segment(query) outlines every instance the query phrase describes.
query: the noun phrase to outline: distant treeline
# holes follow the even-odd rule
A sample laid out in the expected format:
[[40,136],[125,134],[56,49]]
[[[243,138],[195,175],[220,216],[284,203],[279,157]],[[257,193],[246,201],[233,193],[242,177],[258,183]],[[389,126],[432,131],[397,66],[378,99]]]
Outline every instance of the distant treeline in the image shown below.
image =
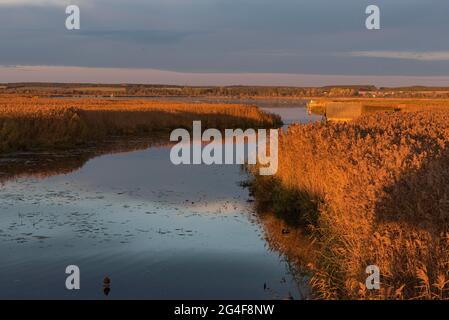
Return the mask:
[[96,96],[128,96],[151,97],[182,96],[198,97],[202,96],[219,97],[238,97],[242,98],[255,97],[277,97],[292,98],[315,97],[361,97],[418,98],[449,98],[449,87],[424,87],[420,86],[393,88],[383,87],[379,88],[369,85],[343,86],[308,87],[244,86],[185,86],[163,85],[123,84],[72,84],[50,83],[16,83],[12,84],[0,84],[0,92],[7,93],[46,96],[75,96],[79,95]]

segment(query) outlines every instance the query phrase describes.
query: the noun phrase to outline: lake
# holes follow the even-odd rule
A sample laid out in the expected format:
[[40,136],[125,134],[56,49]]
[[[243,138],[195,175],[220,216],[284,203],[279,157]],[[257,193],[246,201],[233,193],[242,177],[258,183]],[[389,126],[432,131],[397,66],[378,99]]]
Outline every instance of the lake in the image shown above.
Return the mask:
[[[0,299],[238,299],[284,299],[290,296],[299,299],[307,295],[306,281],[296,274],[284,257],[270,248],[265,239],[248,191],[239,185],[248,177],[239,165],[193,166],[174,166],[169,159],[170,147],[161,145],[133,151],[106,154],[77,161],[78,154],[67,158],[75,162],[70,169],[51,172],[52,163],[65,163],[64,158],[46,160],[46,174],[39,174],[39,170],[5,179],[0,190]],[[251,101],[267,111],[280,114],[285,123],[318,121],[321,117],[308,114],[305,106],[286,103],[279,106],[279,102]],[[68,291],[65,287],[65,270],[68,265],[77,265],[81,271],[81,290]],[[103,280],[106,276],[112,280],[108,297],[103,293]],[[26,154],[24,164],[36,163],[36,155]],[[3,162],[11,160],[9,156],[0,158]]]

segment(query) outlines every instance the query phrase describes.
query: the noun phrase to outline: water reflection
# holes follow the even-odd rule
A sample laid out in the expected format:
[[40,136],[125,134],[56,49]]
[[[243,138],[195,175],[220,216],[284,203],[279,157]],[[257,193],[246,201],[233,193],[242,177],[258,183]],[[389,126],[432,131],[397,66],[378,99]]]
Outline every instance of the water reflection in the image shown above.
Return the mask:
[[169,146],[168,140],[168,135],[162,136],[131,138],[118,137],[109,139],[99,144],[66,150],[62,150],[26,152],[20,152],[3,155],[0,154],[0,183],[4,182],[11,179],[21,177],[28,177],[45,178],[53,175],[62,174],[67,174],[81,168],[87,161],[98,156],[110,153],[119,153],[130,152],[155,147]]
[[105,296],[108,296],[111,290],[111,281],[109,277],[106,277],[103,281],[103,291]]
[[[247,178],[239,166],[222,165],[210,166],[173,166],[169,160],[170,149],[162,142],[136,140],[106,144],[103,149],[79,150],[79,152],[34,155],[26,154],[4,157],[0,164],[3,182],[0,198],[0,298],[20,298],[99,299],[103,298],[170,299],[269,299],[301,298],[304,294],[301,281],[291,271],[290,266],[264,239],[264,231],[255,216],[249,193],[238,184]],[[64,286],[66,265],[78,265],[81,270],[81,291],[67,291]],[[297,113],[300,119],[305,110]],[[113,151],[123,151],[116,154],[107,154]],[[103,284],[103,290],[99,290],[99,284]]]

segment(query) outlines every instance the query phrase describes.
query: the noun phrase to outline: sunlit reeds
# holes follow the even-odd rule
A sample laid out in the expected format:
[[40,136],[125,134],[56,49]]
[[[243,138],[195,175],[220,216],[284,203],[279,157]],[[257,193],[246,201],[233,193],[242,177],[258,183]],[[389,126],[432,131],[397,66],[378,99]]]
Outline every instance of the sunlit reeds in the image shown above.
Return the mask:
[[[309,265],[313,272],[311,283],[318,298],[337,299],[347,298],[416,299],[449,299],[449,112],[382,113],[365,116],[352,123],[320,123],[290,126],[287,133],[281,133],[279,143],[279,170],[274,178],[258,177],[253,187],[259,210],[272,212],[293,228],[303,227],[316,242],[317,250],[315,261]],[[369,265],[377,265],[381,271],[381,290],[368,290],[365,286],[365,268]]]
[[256,106],[224,104],[166,102],[139,100],[74,99],[31,98],[16,96],[0,96],[0,152],[4,152],[34,148],[44,148],[65,147],[100,140],[108,136],[121,135],[149,135],[167,132],[176,128],[191,128],[193,120],[201,120],[204,127],[223,128],[270,127],[280,125],[279,117],[261,112]]

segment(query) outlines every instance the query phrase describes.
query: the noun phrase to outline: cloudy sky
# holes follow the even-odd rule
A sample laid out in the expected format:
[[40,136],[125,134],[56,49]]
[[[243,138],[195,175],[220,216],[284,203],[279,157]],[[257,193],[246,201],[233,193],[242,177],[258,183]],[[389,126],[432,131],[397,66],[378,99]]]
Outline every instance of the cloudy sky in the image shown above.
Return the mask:
[[[289,84],[310,85],[360,82],[382,84],[449,84],[449,2],[445,0],[189,0],[0,0],[0,83],[25,80],[60,81],[158,82],[158,76],[165,82],[192,84],[208,82],[232,84]],[[65,7],[69,4],[79,5],[81,12],[81,31],[68,31],[65,27]],[[370,3],[381,7],[381,31],[370,31],[365,28],[365,9]],[[67,73],[60,67],[70,67]]]

